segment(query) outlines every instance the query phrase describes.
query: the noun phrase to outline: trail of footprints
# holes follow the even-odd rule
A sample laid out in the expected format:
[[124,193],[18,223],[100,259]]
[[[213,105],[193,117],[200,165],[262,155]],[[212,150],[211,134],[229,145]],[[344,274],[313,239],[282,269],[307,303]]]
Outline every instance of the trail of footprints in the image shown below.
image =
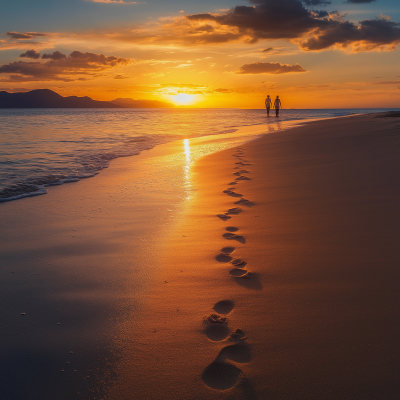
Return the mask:
[[[235,386],[244,376],[242,370],[234,364],[240,364],[249,363],[252,359],[250,348],[247,342],[247,338],[244,332],[240,328],[233,331],[229,328],[227,315],[231,313],[234,308],[234,302],[230,300],[222,300],[215,304],[213,308],[214,312],[208,317],[204,319],[204,332],[208,339],[214,342],[227,341],[231,343],[223,348],[212,363],[205,368],[202,375],[203,382],[210,388],[220,390],[226,390]],[[253,202],[243,197],[243,195],[236,190],[236,185],[245,180],[252,180],[246,175],[250,172],[242,167],[251,165],[248,161],[243,159],[244,149],[239,147],[233,156],[239,160],[234,164],[237,165],[234,169],[239,171],[233,173],[235,179],[227,185],[230,186],[222,192],[238,200],[233,203],[237,205],[249,207],[255,206]],[[228,246],[221,249],[220,253],[215,256],[216,260],[221,263],[227,263],[230,267],[229,273],[235,280],[240,279],[250,279],[252,275],[246,268],[247,263],[244,259],[234,257],[235,247]],[[227,226],[222,236],[229,241],[236,241],[245,245],[246,240],[239,232],[239,228],[232,226]],[[233,207],[223,213],[216,216],[224,221],[229,220],[236,215],[244,211],[241,207]]]

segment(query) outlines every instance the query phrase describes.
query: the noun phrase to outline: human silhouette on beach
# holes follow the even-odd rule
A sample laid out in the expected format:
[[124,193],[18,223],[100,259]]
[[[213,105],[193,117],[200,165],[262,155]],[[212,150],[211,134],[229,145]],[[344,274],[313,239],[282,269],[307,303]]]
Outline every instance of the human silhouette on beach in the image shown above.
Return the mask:
[[265,105],[267,112],[267,116],[269,116],[270,110],[272,103],[272,101],[269,95],[267,95],[267,98],[265,100]]
[[274,107],[276,111],[276,117],[280,116],[279,115],[279,111],[281,107],[282,109],[281,99],[280,101],[279,96],[276,96],[276,98],[274,102]]

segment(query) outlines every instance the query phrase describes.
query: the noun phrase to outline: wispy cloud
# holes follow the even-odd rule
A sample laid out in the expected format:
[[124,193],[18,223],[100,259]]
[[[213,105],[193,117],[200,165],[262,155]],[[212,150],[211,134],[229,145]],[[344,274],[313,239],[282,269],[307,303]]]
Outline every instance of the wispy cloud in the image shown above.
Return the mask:
[[[0,66],[0,74],[9,74],[8,78],[0,79],[3,82],[18,82],[41,81],[63,81],[67,82],[92,79],[101,76],[100,72],[110,69],[114,67],[126,65],[132,62],[131,59],[92,53],[76,51],[67,56],[57,51],[50,54],[44,54],[41,59],[50,59],[44,62],[40,61],[19,61],[6,64]],[[20,55],[23,57],[28,53],[36,60],[38,54],[33,50]]]
[[7,32],[3,34],[6,35],[13,39],[33,39],[33,38],[46,36],[48,35],[44,33],[34,32]]
[[297,73],[308,72],[298,64],[292,65],[285,64],[281,64],[277,62],[272,62],[268,63],[264,62],[256,62],[254,63],[246,64],[240,67],[238,71],[234,72],[237,74],[278,74],[293,73]]

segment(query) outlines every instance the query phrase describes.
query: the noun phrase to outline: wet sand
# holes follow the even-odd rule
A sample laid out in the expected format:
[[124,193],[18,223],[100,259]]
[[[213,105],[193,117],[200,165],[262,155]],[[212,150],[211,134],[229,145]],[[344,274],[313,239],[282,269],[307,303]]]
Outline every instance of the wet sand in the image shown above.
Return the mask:
[[[3,354],[9,355],[3,367],[7,372],[7,395],[18,386],[17,399],[27,399],[32,391],[42,399],[232,399],[398,399],[400,309],[399,276],[399,118],[381,118],[365,115],[314,122],[281,132],[272,132],[262,138],[198,159],[193,166],[190,149],[179,156],[185,158],[174,164],[177,156],[165,158],[161,146],[143,155],[142,170],[135,170],[129,160],[120,159],[98,177],[71,185],[71,197],[65,196],[67,186],[52,189],[46,196],[5,204],[2,222],[8,234],[1,248],[8,265],[2,272],[7,324],[3,325]],[[155,193],[138,201],[135,187],[147,172],[146,187]],[[160,183],[150,165],[174,165]],[[176,190],[175,202],[168,196]]]
[[400,215],[399,202],[399,136],[400,120],[396,118],[377,118],[367,115],[315,122],[282,132],[272,133],[258,140],[200,159],[191,173],[197,190],[180,222],[168,238],[154,295],[148,298],[147,324],[134,339],[130,338],[128,324],[124,343],[135,342],[132,346],[127,345],[118,370],[118,377],[109,398],[228,399],[396,399],[400,390],[398,375],[400,371],[399,344],[400,321],[399,262]]

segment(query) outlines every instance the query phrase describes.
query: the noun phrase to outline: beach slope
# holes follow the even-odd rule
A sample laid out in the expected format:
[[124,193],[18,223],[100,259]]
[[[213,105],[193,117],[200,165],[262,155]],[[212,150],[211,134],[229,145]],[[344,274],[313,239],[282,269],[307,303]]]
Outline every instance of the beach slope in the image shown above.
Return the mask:
[[400,325],[399,222],[400,118],[377,118],[373,115],[360,115],[313,122],[291,129],[266,135],[262,138],[200,159],[191,171],[191,178],[196,190],[180,221],[167,239],[153,294],[146,302],[147,323],[140,332],[135,332],[136,347],[129,348],[129,340],[123,340],[124,354],[119,365],[119,377],[110,393],[110,398],[231,399],[397,399],[400,391],[399,375]]

